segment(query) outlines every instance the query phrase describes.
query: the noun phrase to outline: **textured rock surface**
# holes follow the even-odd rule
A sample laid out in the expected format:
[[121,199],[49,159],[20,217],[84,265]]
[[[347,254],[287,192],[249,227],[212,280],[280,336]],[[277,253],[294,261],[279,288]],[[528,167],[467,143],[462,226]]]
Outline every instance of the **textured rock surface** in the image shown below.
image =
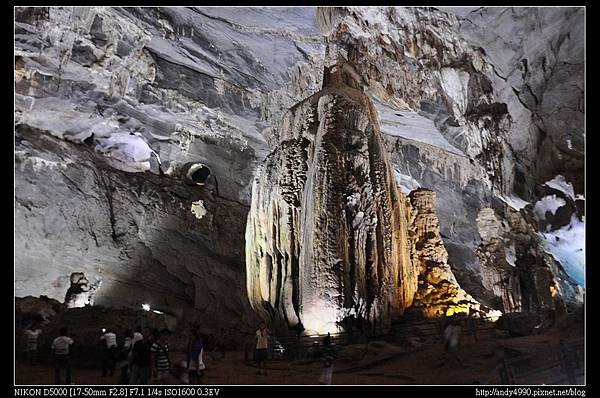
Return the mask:
[[435,208],[435,192],[425,189],[417,189],[409,194],[410,205],[409,232],[412,248],[412,261],[419,273],[418,289],[414,298],[414,306],[422,311],[425,317],[448,316],[459,313],[474,313],[479,311],[480,304],[460,287],[448,263],[448,254],[439,233],[439,223]]
[[[219,324],[237,330],[255,321],[245,296],[243,250],[245,208],[237,203],[220,198],[211,199],[201,187],[189,185],[174,177],[126,173],[102,163],[100,154],[85,146],[76,146],[18,125],[17,130],[16,189],[15,232],[15,290],[18,295],[46,295],[63,301],[71,285],[71,273],[82,272],[90,285],[98,286],[94,296],[94,304],[140,309],[143,302],[172,315],[193,319],[197,316],[215,320],[208,327],[217,328]],[[208,213],[200,220],[190,211],[194,200],[202,200]],[[225,299],[221,293],[226,290],[231,292]]]
[[[508,83],[519,100],[532,114],[532,119],[539,132],[541,143],[540,154],[529,159],[536,163],[537,183],[541,184],[558,174],[566,172],[578,191],[583,192],[582,178],[584,142],[584,95],[583,86],[584,48],[581,43],[584,27],[584,9],[579,7],[561,8],[480,8],[469,13],[460,19],[460,28],[468,42],[486,49],[490,63],[494,65],[496,75]],[[526,149],[513,137],[513,149],[520,151]],[[560,158],[564,164],[555,163],[552,158]],[[527,151],[523,155],[522,161],[526,161]]]
[[[314,9],[257,9],[248,13],[229,8],[99,8],[46,7],[17,9],[15,27],[16,138],[15,283],[16,296],[44,294],[64,301],[72,272],[83,272],[91,284],[102,283],[95,296],[96,304],[139,307],[144,301],[156,308],[182,313],[196,308],[197,314],[218,324],[254,322],[244,291],[244,230],[255,163],[266,155],[267,145],[261,133],[270,117],[280,118],[280,110],[313,93],[313,74],[299,72],[315,57],[321,56],[319,36],[313,36]],[[206,165],[214,181],[199,188],[186,172],[196,164]]]
[[[581,26],[583,22],[582,9],[518,9],[484,8],[456,13],[429,8],[371,8],[347,7],[319,9],[318,18],[334,57],[351,60],[361,78],[363,88],[378,106],[382,127],[400,183],[434,189],[440,198],[437,203],[442,235],[449,253],[449,261],[461,285],[477,298],[490,305],[501,296],[487,294],[477,248],[481,242],[476,220],[481,209],[493,208],[504,224],[510,207],[530,215],[532,209],[525,206],[540,199],[539,187],[561,172],[577,193],[583,193],[583,161],[574,143],[583,141],[582,129],[562,129],[561,136],[573,150],[564,151],[564,145],[552,141],[539,120],[540,108],[525,100],[527,87],[536,85],[540,99],[548,89],[548,100],[555,103],[553,115],[565,123],[580,127],[583,77],[580,67],[583,61]],[[507,79],[497,68],[506,65],[505,72],[517,75],[528,59],[535,59],[540,68],[530,69],[519,78]],[[553,249],[561,263],[582,264],[573,253]],[[512,37],[499,45],[510,49],[509,58],[501,51],[496,52],[497,30]],[[468,18],[477,13],[479,25],[469,28]],[[569,242],[579,250],[583,240],[574,238]],[[559,100],[555,90],[566,91],[566,95]],[[576,112],[561,112],[562,107],[575,108]],[[580,215],[574,225],[583,221]],[[529,233],[538,233],[534,227]]]
[[[103,8],[42,7],[15,9],[15,118],[16,126],[15,295],[46,295],[64,301],[71,273],[83,272],[91,284],[103,280],[94,297],[97,302],[138,305],[139,296],[176,308],[198,308],[213,312],[218,320],[230,317],[221,308],[245,314],[243,239],[255,168],[282,140],[282,113],[321,89],[322,67],[347,59],[354,65],[355,86],[369,96],[379,116],[381,132],[396,176],[405,194],[420,186],[437,192],[436,208],[449,263],[460,286],[482,303],[498,308],[512,300],[516,309],[524,286],[491,288],[501,277],[487,265],[491,260],[506,273],[519,256],[534,253],[524,262],[552,270],[555,289],[569,301],[580,301],[584,281],[583,88],[583,8],[493,8],[463,9],[351,7],[331,8]],[[214,179],[214,191],[185,178],[190,165],[205,164]],[[495,244],[476,221],[484,209],[491,209],[501,228]],[[529,227],[520,232],[511,226],[512,208],[520,213]],[[234,299],[218,297],[221,286],[236,286]],[[542,238],[531,250],[515,241]],[[133,272],[131,252],[141,265]],[[161,288],[144,289],[146,281]],[[505,296],[515,291],[514,301]]]
[[95,293],[101,283],[101,280],[96,284],[90,283],[88,279],[86,278],[84,273],[78,272],[73,272],[70,277],[70,286],[65,296],[64,302],[68,308],[76,308],[88,306],[93,306],[95,302]]
[[280,319],[291,327],[301,324],[304,329],[321,333],[338,331],[346,320],[365,322],[375,328],[388,329],[391,320],[411,305],[417,283],[417,269],[410,261],[405,198],[398,190],[379,130],[376,112],[365,94],[347,85],[352,79],[341,64],[327,72],[324,89],[295,106],[285,115],[279,145],[267,158],[258,173],[253,188],[253,199],[246,232],[247,287],[251,305],[267,319]]
[[514,313],[504,314],[498,321],[497,327],[502,330],[506,330],[513,336],[526,336],[532,334],[536,326],[539,325],[540,320],[538,316],[529,312],[512,312]]

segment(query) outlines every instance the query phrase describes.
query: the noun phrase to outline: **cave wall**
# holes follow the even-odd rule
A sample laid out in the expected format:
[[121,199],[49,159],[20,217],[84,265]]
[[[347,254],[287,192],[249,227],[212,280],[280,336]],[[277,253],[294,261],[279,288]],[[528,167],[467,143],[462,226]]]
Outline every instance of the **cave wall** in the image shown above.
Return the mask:
[[[484,257],[497,256],[509,266],[522,256],[551,269],[555,283],[564,297],[580,302],[582,290],[572,281],[574,273],[583,285],[583,250],[580,235],[584,225],[583,146],[583,8],[489,8],[463,9],[406,7],[276,8],[217,8],[23,7],[15,10],[15,273],[15,296],[44,294],[63,301],[71,273],[83,271],[92,284],[102,279],[95,298],[99,303],[137,305],[138,295],[121,295],[130,289],[177,308],[204,308],[213,312],[225,305],[201,276],[213,273],[244,292],[244,227],[251,202],[252,182],[259,163],[278,146],[285,130],[283,113],[321,89],[323,68],[344,59],[353,62],[359,89],[368,95],[377,113],[382,137],[390,157],[393,174],[405,195],[419,186],[437,192],[436,207],[449,264],[460,285],[475,298],[498,308],[504,296],[486,282],[500,276],[486,269]],[[190,188],[180,171],[192,162],[208,165],[218,184],[218,195],[212,198]],[[501,244],[488,248],[485,229],[476,222],[483,209],[490,209],[502,227]],[[522,235],[509,226],[514,210],[525,218],[534,249],[517,244]],[[131,262],[149,264],[149,278],[164,287],[164,291],[144,289],[137,271],[131,273]],[[144,218],[146,205],[178,208],[167,215],[154,209]],[[231,309],[245,314],[248,303],[234,298]],[[165,194],[163,184],[187,193]],[[200,220],[190,210],[194,201],[197,215],[206,213]]]
[[[485,239],[478,227],[477,218],[482,209],[491,208],[501,223],[508,224],[512,210],[522,213],[531,228],[527,231],[537,248],[534,257],[536,263],[559,262],[564,271],[554,272],[555,283],[563,285],[563,292],[573,303],[581,299],[582,273],[572,272],[575,268],[584,270],[583,239],[570,231],[583,230],[584,216],[579,208],[585,199],[580,178],[584,174],[580,149],[575,143],[583,140],[582,120],[583,49],[582,42],[583,8],[552,9],[540,8],[477,8],[456,13],[456,9],[427,7],[396,7],[382,8],[346,7],[318,9],[317,18],[326,39],[331,58],[345,59],[353,64],[366,92],[376,105],[398,180],[406,194],[416,187],[430,188],[438,192],[437,206],[443,238],[449,254],[449,261],[460,284],[482,302],[498,307],[501,296],[484,281],[489,275],[478,254]],[[541,199],[548,201],[548,185],[560,186],[558,195],[562,214],[562,227],[555,225],[544,232],[539,225],[559,217],[547,214],[536,217],[533,211]],[[526,257],[528,249],[517,244],[520,235],[509,228],[502,236],[507,246],[523,252],[507,254]],[[552,112],[554,118],[562,119],[552,135],[540,120],[542,112]],[[559,235],[568,240],[574,251],[557,246],[551,239]],[[533,88],[537,100],[549,96],[545,106],[525,94]],[[526,69],[528,61],[537,67]],[[565,123],[572,123],[573,129],[566,128]],[[471,16],[477,26],[471,27]]]
[[[207,328],[237,324],[232,328],[254,327],[255,319],[245,294],[244,257],[244,231],[255,165],[267,154],[268,144],[261,132],[282,107],[314,92],[311,87],[316,84],[306,64],[318,55],[320,37],[312,35],[314,9],[256,9],[254,20],[243,23],[239,9],[59,7],[17,8],[15,18],[15,242],[15,296],[42,295],[64,301],[72,272],[82,272],[95,288],[92,300],[96,305],[140,307],[146,301],[154,308],[213,320]],[[186,170],[197,163],[209,167],[215,187],[213,194],[186,178]],[[275,28],[269,26],[274,19],[282,22]],[[283,56],[275,62],[273,51]]]
[[[86,146],[75,146],[24,127],[18,127],[16,167],[15,238],[15,290],[19,296],[48,296],[63,302],[71,285],[71,274],[80,271],[95,289],[92,304],[140,310],[143,303],[170,315],[189,319],[212,319],[207,328],[227,327],[232,330],[243,330],[256,322],[244,292],[244,254],[239,244],[244,238],[244,221],[247,211],[245,207],[233,201],[212,197],[201,187],[183,183],[179,178],[146,174],[132,174],[115,169],[101,162],[101,155]],[[192,202],[202,202],[208,213],[200,219],[191,212]],[[225,289],[231,292],[225,297],[222,293]]]

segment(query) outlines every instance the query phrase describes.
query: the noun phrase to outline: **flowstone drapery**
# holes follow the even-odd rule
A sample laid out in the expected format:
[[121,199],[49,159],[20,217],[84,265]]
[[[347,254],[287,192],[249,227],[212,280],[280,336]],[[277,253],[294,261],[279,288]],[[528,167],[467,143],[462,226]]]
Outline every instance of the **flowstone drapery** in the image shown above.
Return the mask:
[[407,228],[406,199],[398,189],[382,141],[375,111],[367,95],[345,83],[354,84],[348,67],[336,66],[326,73],[322,90],[289,110],[285,116],[277,147],[266,159],[255,178],[246,235],[247,290],[251,306],[266,319],[285,322],[289,327],[300,326],[309,331],[330,332],[339,330],[351,320],[378,330],[387,329],[392,318],[411,305],[417,286],[417,269],[411,262]]

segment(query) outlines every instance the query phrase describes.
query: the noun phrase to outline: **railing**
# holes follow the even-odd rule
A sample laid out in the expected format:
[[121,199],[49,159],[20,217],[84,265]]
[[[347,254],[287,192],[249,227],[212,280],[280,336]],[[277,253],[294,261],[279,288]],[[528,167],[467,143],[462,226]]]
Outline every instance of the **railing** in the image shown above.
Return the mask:
[[[319,350],[322,345],[324,340],[327,335],[302,335],[298,336],[277,339],[281,346],[285,349],[283,358],[292,359],[302,359],[318,355]],[[331,341],[337,345],[344,345],[365,343],[369,341],[369,338],[365,335],[351,332],[330,333]]]
[[[435,318],[416,321],[408,321],[395,324],[393,337],[400,340],[412,337],[422,338],[425,343],[435,344],[443,342],[443,334],[449,320],[448,318]],[[495,329],[496,327],[494,322],[495,318],[483,318],[463,317],[455,320],[462,328],[461,335],[465,337],[470,336],[476,341],[483,335]]]
[[[414,321],[407,321],[394,323],[389,333],[369,334],[349,331],[330,334],[332,341],[339,346],[354,344],[367,344],[373,340],[402,341],[412,337],[420,338],[426,344],[434,344],[443,342],[443,333],[449,318],[437,318]],[[317,356],[326,334],[317,335],[300,335],[274,338],[269,347],[269,358],[275,360],[289,360],[304,359]],[[455,320],[463,327],[461,334],[465,337],[470,336],[476,340],[495,328],[495,324],[491,322],[493,318],[465,318]],[[274,348],[278,342],[284,350],[281,352]],[[248,349],[245,357],[249,360],[250,354]]]

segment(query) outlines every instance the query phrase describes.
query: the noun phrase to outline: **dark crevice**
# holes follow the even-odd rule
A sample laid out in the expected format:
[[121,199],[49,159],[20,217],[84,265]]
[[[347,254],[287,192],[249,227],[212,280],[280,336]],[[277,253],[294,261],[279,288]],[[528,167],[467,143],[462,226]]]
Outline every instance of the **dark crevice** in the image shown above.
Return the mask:
[[492,64],[490,62],[490,64],[492,67],[492,69],[495,75],[497,76],[505,82],[507,82],[507,78],[502,76],[497,72],[496,67]]
[[126,233],[117,233],[116,228],[116,219],[114,209],[113,198],[113,194],[114,188],[108,179],[109,182],[107,184],[107,179],[103,175],[100,180],[105,189],[105,192],[107,200],[109,213],[109,218],[112,232],[111,235],[112,240],[116,243],[119,243],[119,239]]

